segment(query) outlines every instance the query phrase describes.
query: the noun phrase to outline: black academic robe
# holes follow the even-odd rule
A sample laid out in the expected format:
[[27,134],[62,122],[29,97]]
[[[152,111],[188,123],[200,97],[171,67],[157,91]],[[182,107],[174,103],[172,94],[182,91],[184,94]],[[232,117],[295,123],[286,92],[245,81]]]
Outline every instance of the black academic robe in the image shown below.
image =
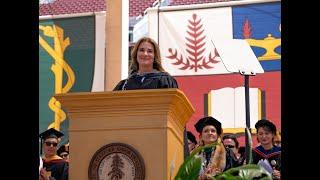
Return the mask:
[[68,162],[61,158],[56,157],[58,158],[47,159],[43,158],[43,167],[47,169],[46,170],[47,172],[51,172],[51,176],[55,178],[55,180],[68,180],[68,169],[69,165]]
[[[274,169],[280,170],[281,166],[281,147],[273,146],[274,147],[269,150],[265,150],[261,145],[253,149],[252,154],[252,159],[254,164],[256,164],[260,161],[259,160],[267,159],[272,166],[276,168]],[[271,162],[273,159],[276,162],[273,166]]]
[[226,149],[226,166],[224,170],[225,171],[231,168],[237,167],[243,165],[239,163],[242,163],[240,162],[239,161],[234,153],[231,149],[227,148]]
[[131,75],[128,79],[122,80],[121,80],[113,90],[115,91],[120,90],[126,90],[145,89],[150,89],[169,88],[178,88],[178,85],[176,80],[166,72],[157,72],[155,73],[149,73],[142,75],[135,74]]

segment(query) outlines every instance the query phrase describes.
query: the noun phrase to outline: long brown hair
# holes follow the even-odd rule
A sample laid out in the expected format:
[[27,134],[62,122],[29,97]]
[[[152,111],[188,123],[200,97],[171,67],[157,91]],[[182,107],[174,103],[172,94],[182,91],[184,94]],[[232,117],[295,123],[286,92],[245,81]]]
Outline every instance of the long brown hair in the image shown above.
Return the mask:
[[139,63],[138,65],[137,57],[138,49],[141,43],[146,42],[147,42],[151,43],[154,49],[154,59],[155,57],[153,64],[153,69],[155,69],[162,72],[166,72],[165,71],[162,66],[161,62],[161,58],[160,51],[158,44],[152,39],[148,37],[144,37],[140,39],[136,43],[131,52],[131,55],[132,59],[131,64],[129,70],[129,75],[134,74],[132,73],[138,72],[139,68]]

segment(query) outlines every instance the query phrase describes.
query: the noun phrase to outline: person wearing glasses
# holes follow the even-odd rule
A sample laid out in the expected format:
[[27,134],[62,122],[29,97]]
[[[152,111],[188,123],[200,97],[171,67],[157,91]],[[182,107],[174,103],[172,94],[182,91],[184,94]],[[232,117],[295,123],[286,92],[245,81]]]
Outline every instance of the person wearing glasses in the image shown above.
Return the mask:
[[67,161],[57,155],[57,149],[59,141],[59,137],[60,139],[64,134],[52,128],[49,129],[41,133],[39,136],[41,140],[41,155],[43,149],[43,154],[42,158],[43,164],[43,168],[40,169],[39,179],[42,180],[68,180],[68,169],[69,165]]
[[57,151],[57,153],[60,157],[64,159],[68,162],[69,162],[69,142],[68,144],[62,145]]
[[235,135],[231,134],[226,134],[228,135],[224,135],[222,139],[223,139],[223,143],[225,147],[230,149],[235,153],[233,154],[237,155],[239,146],[239,143]]
[[227,151],[227,162],[226,169],[239,166],[243,164],[243,157],[242,159],[241,154],[238,153],[239,145],[239,143],[235,135],[233,134],[226,134],[228,135],[224,135],[222,139],[223,141],[223,143]]

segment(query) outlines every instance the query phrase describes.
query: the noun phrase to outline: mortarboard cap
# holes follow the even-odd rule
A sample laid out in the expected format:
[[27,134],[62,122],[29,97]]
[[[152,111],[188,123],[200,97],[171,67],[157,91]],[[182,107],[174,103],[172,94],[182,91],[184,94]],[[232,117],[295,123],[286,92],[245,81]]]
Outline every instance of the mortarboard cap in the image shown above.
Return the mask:
[[187,131],[187,138],[192,142],[195,144],[197,144],[197,142],[195,136],[189,131]]
[[43,132],[38,136],[43,140],[50,138],[59,138],[63,136],[64,134],[59,131],[58,131],[53,128],[51,128]]
[[197,132],[201,133],[204,127],[208,125],[212,125],[216,128],[218,136],[219,135],[222,133],[221,123],[216,119],[210,116],[209,116],[207,117],[206,117],[199,119],[199,121],[194,125],[197,131]]
[[40,140],[41,138],[40,149],[40,154],[42,154],[42,144],[43,140],[45,140],[49,138],[57,138],[57,139],[63,136],[64,134],[59,131],[58,131],[53,128],[51,128],[45,131],[40,134],[39,135]]
[[59,155],[63,152],[65,152],[69,153],[69,145],[68,144],[64,144],[66,145],[62,145],[57,151],[58,156]]
[[255,125],[256,130],[257,130],[261,127],[267,127],[275,136],[276,132],[276,126],[270,121],[265,119],[261,119],[260,121],[259,119]]

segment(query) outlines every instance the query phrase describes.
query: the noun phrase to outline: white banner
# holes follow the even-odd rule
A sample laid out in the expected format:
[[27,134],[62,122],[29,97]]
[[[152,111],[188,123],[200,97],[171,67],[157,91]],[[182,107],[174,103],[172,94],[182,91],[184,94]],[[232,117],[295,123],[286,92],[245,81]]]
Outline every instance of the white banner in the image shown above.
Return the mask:
[[229,73],[223,64],[212,42],[213,38],[217,37],[220,39],[233,39],[232,24],[232,12],[231,7],[224,7],[226,8],[202,9],[181,11],[161,12],[159,18],[159,43],[161,52],[163,68],[174,76],[199,75],[218,74],[224,74]]
[[93,92],[97,92],[104,91],[105,89],[105,72],[104,74],[105,68],[105,25],[106,17],[105,13],[103,14],[96,14],[95,17],[95,35],[96,39],[95,44],[95,67],[92,87],[91,91]]

